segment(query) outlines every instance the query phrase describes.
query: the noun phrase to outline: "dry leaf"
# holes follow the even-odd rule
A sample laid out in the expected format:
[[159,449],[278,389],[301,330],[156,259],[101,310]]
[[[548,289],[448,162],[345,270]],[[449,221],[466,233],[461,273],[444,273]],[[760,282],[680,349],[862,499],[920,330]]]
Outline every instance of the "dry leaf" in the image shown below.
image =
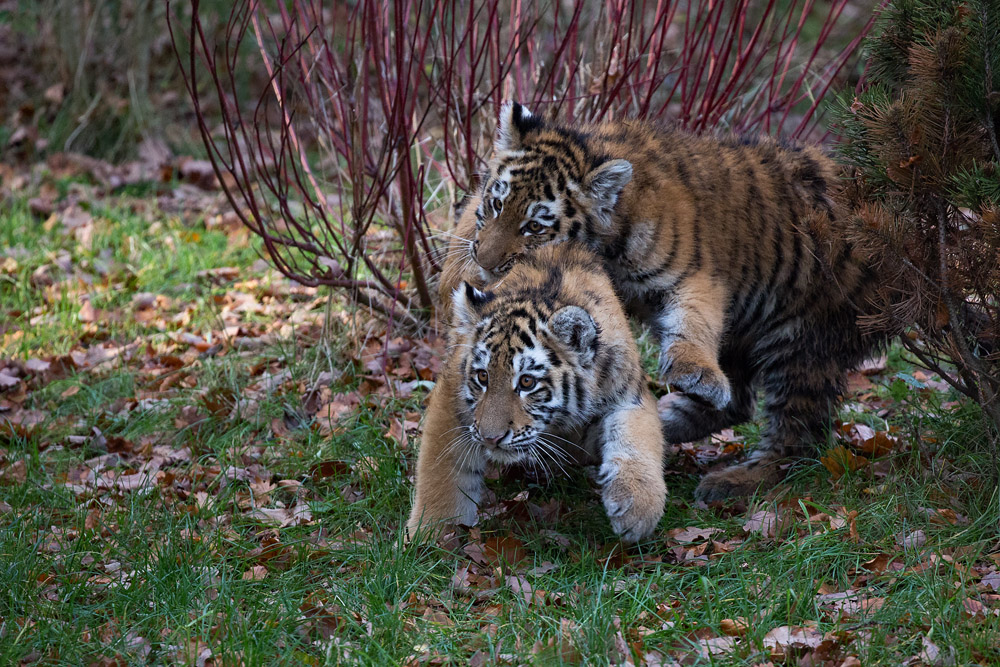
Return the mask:
[[787,626],[781,626],[770,631],[765,635],[762,641],[764,647],[770,651],[772,659],[782,660],[791,653],[807,649],[816,649],[823,641],[823,633],[813,627]]
[[820,458],[821,462],[831,474],[834,480],[838,480],[848,471],[855,471],[869,464],[869,460],[864,457],[856,456],[853,452],[842,446],[838,446],[829,450],[826,455]]
[[88,300],[83,305],[78,313],[78,318],[81,322],[88,323],[92,323],[97,321],[99,316],[98,312]]
[[896,539],[898,545],[905,549],[918,549],[928,541],[923,530],[917,530],[905,535],[899,534]]
[[739,637],[745,635],[749,628],[749,623],[742,617],[738,617],[735,619],[723,619],[720,623],[720,629],[725,635],[733,637]]
[[558,569],[559,566],[549,561],[546,561],[526,573],[535,576],[546,574],[555,570]]
[[722,532],[722,528],[708,528],[689,527],[685,528],[676,528],[669,531],[667,536],[679,542],[692,542],[706,539],[715,533]]
[[753,514],[743,525],[743,530],[749,533],[759,533],[763,536],[769,538],[775,538],[779,527],[779,518],[777,514],[769,510],[759,510]]
[[859,448],[861,452],[872,458],[883,456],[891,452],[900,442],[898,438],[891,436],[886,431],[878,431],[870,438],[862,442]]
[[697,643],[697,648],[702,658],[705,659],[734,652],[736,648],[736,637],[723,636],[704,639],[699,639]]
[[517,538],[512,536],[504,537],[490,537],[483,543],[483,555],[487,562],[494,566],[508,565],[517,567],[527,556],[527,551],[524,547],[523,542]]
[[284,527],[296,524],[307,524],[312,522],[312,515],[307,504],[300,502],[292,508],[259,508],[251,511],[248,516],[279,527]]
[[953,647],[944,652],[926,636],[922,636],[922,649],[920,653],[910,658],[906,664],[923,664],[929,667],[951,667],[956,664],[955,653]]
[[862,567],[874,573],[882,573],[888,570],[894,571],[898,571],[904,568],[903,564],[895,560],[894,556],[887,554],[879,554],[878,556],[862,564]]
[[973,617],[980,616],[985,617],[989,615],[989,611],[985,605],[981,601],[971,598],[967,598],[963,600],[962,605],[964,613],[969,617]]
[[24,459],[20,459],[0,470],[0,481],[10,484],[18,485],[25,483],[27,476],[27,465]]
[[1000,591],[1000,572],[990,572],[982,577],[980,581],[981,585],[990,587],[994,591]]

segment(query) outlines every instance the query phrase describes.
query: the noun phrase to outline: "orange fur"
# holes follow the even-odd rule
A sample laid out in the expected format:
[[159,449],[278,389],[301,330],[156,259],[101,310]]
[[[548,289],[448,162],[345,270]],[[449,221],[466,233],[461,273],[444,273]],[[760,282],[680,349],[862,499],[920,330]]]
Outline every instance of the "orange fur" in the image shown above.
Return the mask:
[[483,293],[466,284],[455,291],[449,356],[431,396],[418,458],[414,504],[408,523],[410,534],[451,521],[467,525],[474,523],[487,461],[503,464],[524,463],[552,469],[571,463],[597,462],[605,507],[615,532],[633,542],[651,533],[662,513],[666,494],[662,471],[663,439],[654,399],[647,388],[625,314],[597,257],[573,243],[545,248],[513,266],[504,279]]
[[872,280],[871,269],[845,239],[833,194],[839,177],[835,164],[816,147],[787,144],[768,137],[708,137],[691,135],[639,121],[620,121],[576,128],[542,121],[515,104],[504,107],[489,170],[463,212],[452,249],[460,250],[441,280],[445,293],[458,279],[496,280],[519,259],[553,243],[583,242],[600,257],[628,311],[645,321],[660,338],[662,377],[684,394],[661,415],[667,440],[679,442],[698,438],[753,416],[756,388],[764,389],[769,423],[762,445],[750,463],[706,477],[696,493],[707,500],[753,492],[759,483],[773,483],[772,461],[800,456],[819,438],[837,403],[847,369],[860,362],[883,341],[867,337],[856,324]]

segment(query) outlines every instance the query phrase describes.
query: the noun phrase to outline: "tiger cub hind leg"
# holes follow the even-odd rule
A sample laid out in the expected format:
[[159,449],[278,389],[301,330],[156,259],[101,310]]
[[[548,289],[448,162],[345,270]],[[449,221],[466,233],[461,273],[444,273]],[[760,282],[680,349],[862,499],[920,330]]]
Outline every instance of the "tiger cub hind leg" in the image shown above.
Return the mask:
[[615,409],[600,422],[600,431],[603,441],[601,448],[601,463],[596,481],[602,486],[602,500],[613,529],[625,542],[635,542],[649,536],[656,527],[664,511],[666,492],[663,470],[664,447],[660,421],[654,400],[650,394],[646,393],[635,402]]
[[794,355],[787,361],[776,363],[761,372],[762,385],[765,393],[765,414],[768,422],[760,445],[745,461],[707,474],[696,488],[695,497],[699,500],[710,502],[734,497],[753,495],[759,488],[766,490],[782,480],[790,464],[814,452],[817,444],[823,440],[839,403],[839,397],[845,384],[845,365],[830,360],[820,361],[805,355]]

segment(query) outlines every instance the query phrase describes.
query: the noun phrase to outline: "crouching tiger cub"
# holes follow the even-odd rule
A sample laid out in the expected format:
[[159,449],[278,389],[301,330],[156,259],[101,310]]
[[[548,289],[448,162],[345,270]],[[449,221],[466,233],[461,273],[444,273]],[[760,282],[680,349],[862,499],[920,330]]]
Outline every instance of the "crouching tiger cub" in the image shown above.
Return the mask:
[[789,145],[767,137],[698,137],[636,120],[573,128],[544,121],[514,102],[503,106],[492,157],[478,193],[467,202],[441,283],[447,291],[471,258],[488,280],[504,274],[516,259],[540,246],[573,240],[584,243],[599,256],[630,313],[642,317],[659,337],[662,376],[682,393],[672,394],[661,415],[666,438],[674,443],[695,440],[753,417],[756,388],[763,388],[768,424],[760,446],[746,462],[706,475],[695,494],[706,501],[747,493],[780,479],[783,461],[803,455],[822,434],[845,384],[846,370],[859,363],[881,342],[863,334],[856,322],[872,272],[846,240],[830,194],[838,176],[834,163],[817,148]]
[[[417,463],[415,500],[407,526],[409,535],[440,522],[475,523],[487,461],[503,465],[522,463],[561,467],[569,462],[600,462],[598,478],[605,508],[615,532],[631,542],[651,534],[663,512],[666,492],[663,473],[664,443],[655,401],[646,386],[638,352],[622,308],[599,259],[583,248],[570,243],[546,247],[512,267],[504,279],[484,293],[466,282],[453,292],[449,355],[430,397]],[[586,430],[585,445],[568,445]]]

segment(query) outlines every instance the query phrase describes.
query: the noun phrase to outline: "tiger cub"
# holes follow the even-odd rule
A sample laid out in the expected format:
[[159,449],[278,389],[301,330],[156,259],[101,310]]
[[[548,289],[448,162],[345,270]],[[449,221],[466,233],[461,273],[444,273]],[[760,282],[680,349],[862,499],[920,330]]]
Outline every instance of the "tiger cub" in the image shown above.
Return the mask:
[[661,376],[679,391],[661,405],[664,434],[671,443],[695,440],[753,417],[756,388],[763,389],[768,424],[759,448],[744,462],[705,476],[695,494],[706,501],[750,493],[781,478],[784,460],[801,456],[821,437],[845,386],[846,370],[860,363],[881,342],[862,332],[856,322],[872,278],[870,268],[845,239],[832,195],[839,174],[834,163],[817,148],[783,143],[768,137],[701,137],[639,121],[620,121],[575,128],[544,121],[515,102],[502,107],[493,153],[478,193],[470,199],[459,222],[449,264],[442,275],[442,290],[449,290],[472,258],[484,280],[503,275],[518,258],[544,245],[573,240],[584,243],[599,255],[629,313],[641,317],[659,337]]
[[[655,400],[645,383],[638,352],[624,312],[598,257],[574,243],[545,247],[513,266],[503,280],[484,292],[464,282],[453,293],[449,356],[430,396],[417,463],[415,500],[407,526],[411,538],[423,527],[449,521],[469,526],[475,523],[487,462],[561,468],[568,463],[598,462],[603,503],[614,531],[627,541],[637,541],[652,533],[663,512],[666,492],[663,471],[664,442]],[[583,430],[587,432],[584,445],[571,444]]]

